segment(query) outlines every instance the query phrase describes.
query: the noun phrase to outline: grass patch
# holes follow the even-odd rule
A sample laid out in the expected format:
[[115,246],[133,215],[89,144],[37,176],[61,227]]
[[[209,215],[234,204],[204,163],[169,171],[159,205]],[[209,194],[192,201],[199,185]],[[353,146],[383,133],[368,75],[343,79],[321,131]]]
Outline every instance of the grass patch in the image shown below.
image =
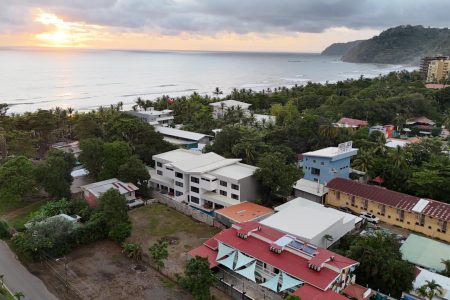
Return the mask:
[[163,276],[162,275],[160,279],[164,287],[168,289],[172,289],[176,287],[176,286],[175,282]]
[[136,209],[130,212],[131,217],[144,226],[134,226],[133,231],[134,229],[142,231],[138,233],[160,238],[176,234],[176,233],[183,232],[192,234],[201,238],[208,238],[220,231],[218,229],[196,221],[189,217],[171,208],[161,204],[151,204],[153,205],[144,206]]
[[0,215],[2,215],[10,212],[23,207],[27,205],[27,202],[21,201],[0,201]]
[[8,216],[5,218],[11,226],[17,229],[18,230],[23,229],[25,223],[27,223],[29,219],[31,213],[37,211],[40,207],[46,203],[46,201],[39,201],[27,205],[17,210],[17,213],[12,213]]

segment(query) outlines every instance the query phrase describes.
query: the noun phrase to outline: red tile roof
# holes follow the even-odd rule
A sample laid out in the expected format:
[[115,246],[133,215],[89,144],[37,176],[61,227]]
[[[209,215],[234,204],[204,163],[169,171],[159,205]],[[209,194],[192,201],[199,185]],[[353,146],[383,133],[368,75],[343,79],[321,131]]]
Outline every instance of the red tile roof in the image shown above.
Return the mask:
[[367,126],[368,124],[368,122],[364,120],[353,119],[351,118],[344,118],[346,117],[342,118],[337,122],[337,124],[341,124],[349,126]]
[[192,257],[197,257],[195,256],[203,257],[207,258],[210,265],[210,268],[213,268],[217,266],[219,264],[216,262],[217,252],[203,245],[201,246],[196,248],[190,251],[189,254]]
[[[405,194],[374,185],[370,185],[347,179],[340,178],[336,178],[327,183],[328,188],[373,201],[410,212],[421,198]],[[423,214],[443,220],[450,221],[450,204],[445,203],[430,199],[425,199],[429,202],[422,211]]]
[[294,292],[293,294],[300,297],[301,299],[310,300],[348,300],[348,298],[333,291],[332,290],[324,291],[318,289],[308,285],[303,285]]
[[341,292],[344,294],[350,297],[352,298],[350,299],[361,300],[365,300],[370,299],[371,295],[372,297],[373,292],[369,293],[366,298],[365,296],[364,298],[364,294],[367,292],[368,288],[361,286],[357,284],[352,284],[348,286]]
[[429,89],[440,89],[450,87],[450,85],[438,84],[428,83],[430,84],[425,84],[425,87]]
[[[219,241],[250,256],[277,268],[292,276],[320,289],[325,290],[333,283],[340,273],[337,272],[325,266],[319,271],[307,267],[312,258],[305,258],[306,254],[296,254],[295,250],[287,249],[278,254],[270,250],[270,245],[275,241],[286,235],[279,231],[255,222],[248,222],[237,225],[240,229],[233,227],[222,231],[204,244],[212,244],[211,240]],[[333,256],[334,260],[325,263],[339,270],[358,264],[357,262],[348,258],[344,257],[322,248],[317,248],[317,255],[321,263]],[[237,236],[238,231],[240,233],[248,232],[248,235],[246,239]],[[259,226],[260,230],[252,231],[258,228]]]

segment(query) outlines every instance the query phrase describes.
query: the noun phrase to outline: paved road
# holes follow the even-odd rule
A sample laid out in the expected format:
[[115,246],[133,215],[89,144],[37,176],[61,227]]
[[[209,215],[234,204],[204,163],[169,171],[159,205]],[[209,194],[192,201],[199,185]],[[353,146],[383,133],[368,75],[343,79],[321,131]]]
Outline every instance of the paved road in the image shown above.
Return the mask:
[[25,300],[58,300],[52,293],[51,294],[41,280],[32,274],[15,258],[15,254],[11,251],[5,242],[0,241],[0,274],[3,274],[5,283],[13,292],[22,292],[25,296]]

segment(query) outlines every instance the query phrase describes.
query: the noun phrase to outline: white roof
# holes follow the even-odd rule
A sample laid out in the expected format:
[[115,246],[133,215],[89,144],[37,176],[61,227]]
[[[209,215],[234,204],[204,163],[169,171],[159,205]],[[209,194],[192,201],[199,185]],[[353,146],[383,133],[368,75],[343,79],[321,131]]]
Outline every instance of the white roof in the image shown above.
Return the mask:
[[164,160],[170,162],[174,162],[186,160],[201,155],[201,153],[184,149],[176,149],[174,150],[159,154],[153,156],[153,160],[154,159]]
[[125,183],[115,178],[107,180],[106,180],[86,185],[79,187],[83,190],[86,190],[93,194],[95,197],[99,197],[99,196],[107,191],[112,188],[118,190],[120,194],[124,194],[138,190],[138,189],[134,184],[130,183]]
[[393,139],[388,139],[385,145],[387,147],[392,148],[396,148],[398,146],[403,147],[410,143],[412,143],[411,142],[407,140]]
[[261,221],[260,223],[289,234],[292,234],[304,239],[311,240],[318,236],[332,226],[338,223],[342,218],[342,216],[333,214],[329,212],[315,209],[315,208],[304,206],[291,205],[288,209],[284,209],[276,213]]
[[132,110],[126,112],[128,113],[132,113],[146,115],[150,115],[154,116],[171,114],[174,111],[172,110],[164,110],[160,111],[151,109],[152,110],[146,110],[148,111],[142,110],[138,110],[136,111]]
[[266,121],[264,122],[271,123],[269,122],[274,123],[276,122],[276,117],[271,115],[257,114],[255,114],[253,115],[256,121],[262,123],[264,119]]
[[426,206],[427,206],[430,201],[424,199],[420,199],[415,205],[412,209],[412,211],[416,212],[417,213],[421,213]]
[[344,154],[347,155],[356,155],[356,154],[358,150],[357,148],[351,148],[345,152],[341,151],[340,151],[338,147],[329,147],[321,149],[314,151],[309,152],[302,154],[305,156],[315,156],[320,157],[333,158]]
[[215,107],[220,107],[223,105],[220,103],[223,103],[225,108],[236,107],[240,107],[243,109],[247,109],[252,105],[247,103],[234,100],[223,100],[225,101],[221,101],[208,104]]
[[174,128],[157,126],[154,130],[166,136],[175,137],[173,138],[178,138],[195,141],[198,141],[204,138],[210,136],[208,135],[194,132],[177,129]]
[[79,168],[81,169],[76,169],[72,170],[71,175],[72,177],[77,178],[75,177],[80,177],[85,176],[89,174],[89,171],[85,168]]
[[322,196],[328,192],[328,188],[326,188],[323,184],[319,184],[318,182],[305,179],[302,178],[295,183],[294,188],[295,189],[302,191],[318,196]]
[[450,299],[450,278],[433,272],[431,272],[425,269],[419,268],[420,272],[413,283],[413,289],[415,290],[426,284],[426,281],[431,281],[433,280],[443,288],[443,296],[442,294],[443,299]]
[[332,208],[325,207],[321,204],[300,197],[294,199],[274,208],[278,212],[260,222],[263,224],[297,236],[301,238],[311,239],[319,235],[332,226],[337,226],[351,222],[353,225],[361,221],[361,218]]
[[171,163],[170,165],[176,168],[185,172],[190,171],[212,164],[225,161],[227,159],[215,153],[211,152],[210,153],[202,154],[195,156],[189,158],[184,160],[179,160]]
[[217,176],[221,176],[237,180],[248,177],[253,175],[256,170],[258,169],[257,167],[241,163],[236,163],[231,165],[227,166],[214,170],[214,171],[210,173]]

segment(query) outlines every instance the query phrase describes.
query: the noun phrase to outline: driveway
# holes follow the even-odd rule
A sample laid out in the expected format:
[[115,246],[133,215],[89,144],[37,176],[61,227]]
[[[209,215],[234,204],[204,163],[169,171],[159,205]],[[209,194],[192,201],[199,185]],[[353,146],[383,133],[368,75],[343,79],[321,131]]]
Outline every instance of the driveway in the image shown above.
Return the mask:
[[26,296],[22,299],[31,300],[58,300],[52,293],[51,294],[41,280],[32,274],[15,258],[15,254],[11,251],[6,243],[0,240],[0,273],[4,275],[4,282],[12,292],[21,292]]

